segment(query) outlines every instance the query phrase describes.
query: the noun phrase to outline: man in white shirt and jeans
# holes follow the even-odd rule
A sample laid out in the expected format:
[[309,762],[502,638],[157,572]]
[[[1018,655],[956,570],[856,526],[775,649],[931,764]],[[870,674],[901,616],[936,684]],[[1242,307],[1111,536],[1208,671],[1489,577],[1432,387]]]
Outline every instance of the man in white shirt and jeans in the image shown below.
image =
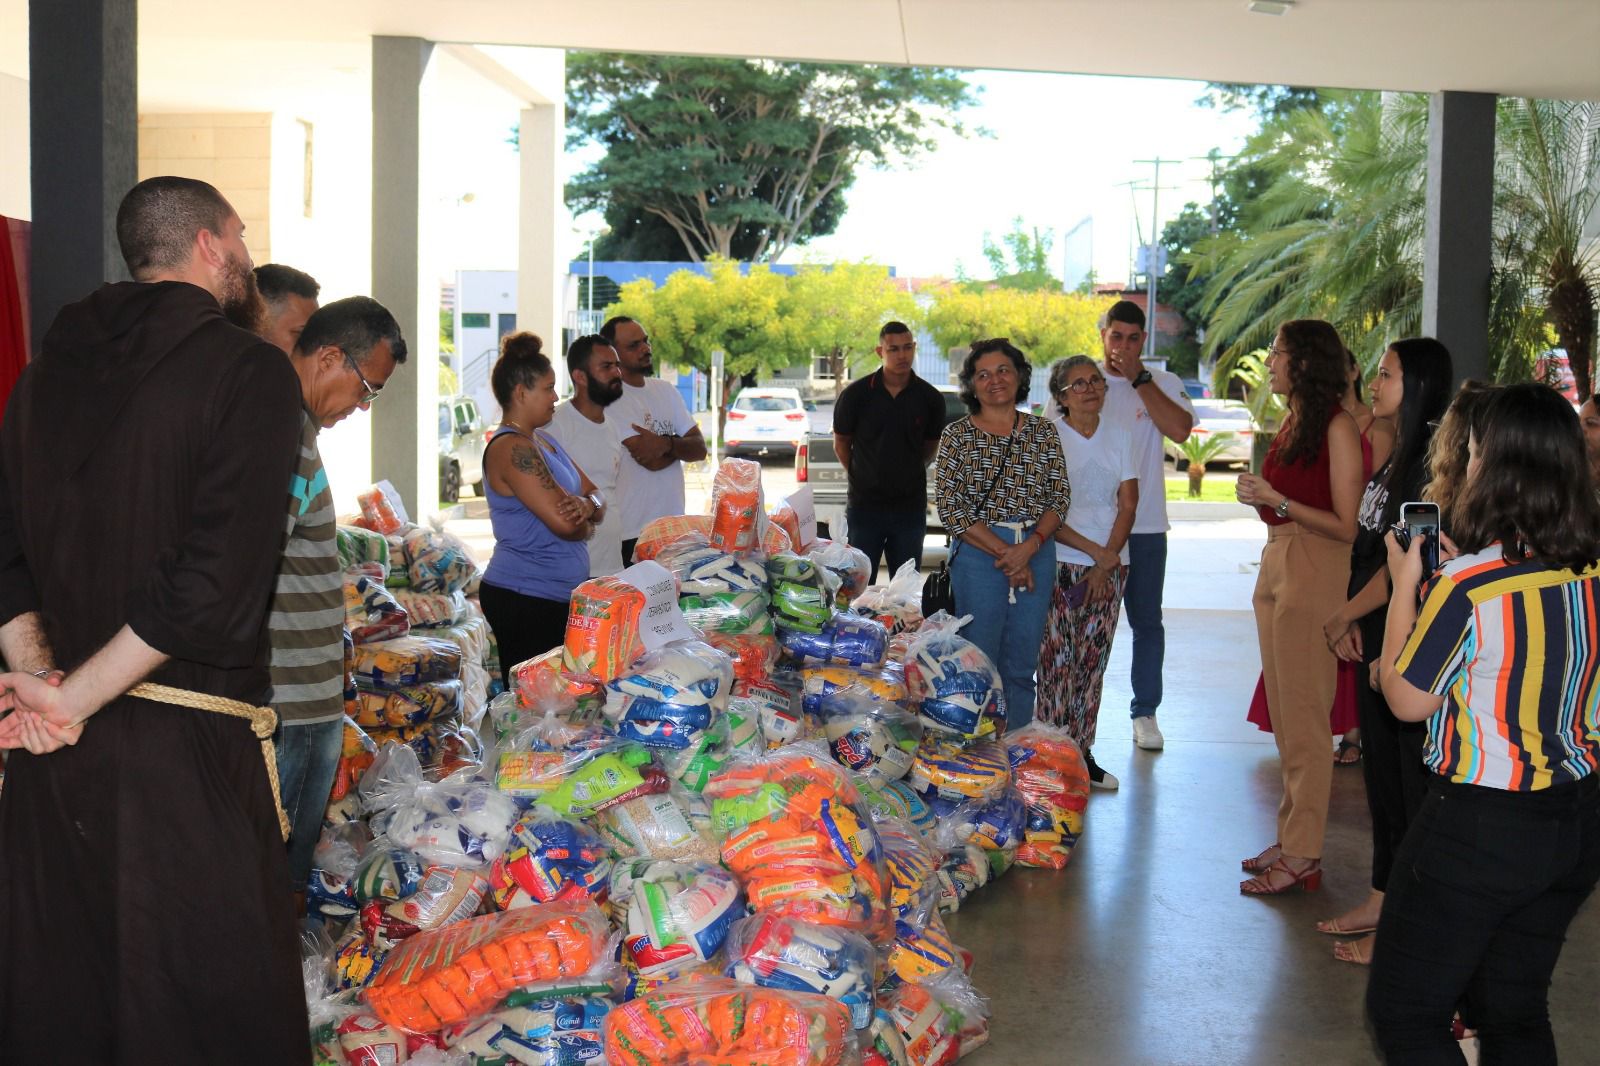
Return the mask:
[[632,564],[633,549],[643,528],[656,518],[683,514],[685,505],[685,480],[681,463],[705,460],[707,451],[703,436],[675,386],[652,376],[653,357],[647,334],[641,325],[626,316],[615,316],[603,324],[599,333],[618,352],[624,391],[607,420],[614,419],[626,453],[622,459],[617,495],[621,518],[622,553],[624,564]]
[[1139,503],[1128,545],[1130,560],[1123,605],[1133,635],[1131,681],[1134,742],[1143,750],[1160,750],[1165,742],[1154,716],[1161,701],[1164,642],[1162,607],[1169,524],[1166,508],[1163,438],[1179,443],[1187,439],[1194,425],[1194,412],[1179,377],[1165,370],[1149,370],[1141,361],[1147,317],[1139,305],[1123,299],[1107,310],[1101,333],[1107,381],[1102,420],[1125,429],[1132,436],[1135,464],[1139,474]]
[[574,341],[567,351],[567,365],[573,388],[572,397],[556,406],[548,430],[594,485],[600,498],[613,506],[596,526],[588,545],[591,577],[613,574],[624,568],[621,550],[621,522],[617,510],[617,486],[624,451],[615,418],[608,418],[607,409],[622,397],[623,386],[618,355],[601,335],[585,335]]

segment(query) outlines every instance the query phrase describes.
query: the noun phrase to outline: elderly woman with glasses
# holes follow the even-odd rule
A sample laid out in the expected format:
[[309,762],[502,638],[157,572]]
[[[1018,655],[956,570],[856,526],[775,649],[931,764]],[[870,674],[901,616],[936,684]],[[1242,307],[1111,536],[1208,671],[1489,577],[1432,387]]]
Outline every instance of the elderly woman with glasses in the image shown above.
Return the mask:
[[1131,435],[1124,428],[1101,420],[1107,385],[1099,364],[1084,354],[1056,362],[1050,373],[1050,392],[1063,413],[1054,420],[1072,490],[1070,507],[1053,540],[1058,570],[1038,665],[1038,718],[1064,728],[1083,749],[1092,787],[1115,790],[1119,780],[1098,766],[1092,755],[1105,670],[1118,620],[1128,564],[1128,540],[1138,508],[1139,482]]
[[1004,338],[974,342],[958,374],[961,397],[971,414],[948,425],[940,438],[936,466],[936,501],[941,520],[954,540],[951,555],[952,588],[959,613],[972,616],[962,633],[992,659],[1003,678],[1008,730],[1023,727],[1033,718],[1037,656],[1054,581],[1054,551],[1048,551],[1071,498],[1059,437],[1045,419],[1017,410],[1028,394],[1032,370],[1024,354]]

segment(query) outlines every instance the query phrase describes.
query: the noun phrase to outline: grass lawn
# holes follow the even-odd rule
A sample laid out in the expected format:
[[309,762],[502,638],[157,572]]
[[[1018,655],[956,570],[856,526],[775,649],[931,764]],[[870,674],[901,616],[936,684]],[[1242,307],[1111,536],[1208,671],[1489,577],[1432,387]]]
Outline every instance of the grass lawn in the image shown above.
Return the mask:
[[[1236,502],[1235,491],[1237,473],[1226,470],[1216,470],[1207,473],[1202,484],[1202,494],[1197,502]],[[1187,473],[1176,477],[1169,476],[1165,481],[1166,497],[1167,501],[1193,501],[1188,494],[1189,487]]]

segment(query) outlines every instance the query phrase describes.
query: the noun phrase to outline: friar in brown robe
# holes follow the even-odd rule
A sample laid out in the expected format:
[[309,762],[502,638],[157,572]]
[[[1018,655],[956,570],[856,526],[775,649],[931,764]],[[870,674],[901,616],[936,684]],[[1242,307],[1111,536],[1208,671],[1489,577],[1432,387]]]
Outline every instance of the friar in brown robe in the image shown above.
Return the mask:
[[43,663],[66,674],[45,705],[26,674],[9,674],[11,721],[0,720],[0,744],[14,745],[30,697],[67,744],[47,753],[9,752],[0,802],[0,1061],[10,1066],[97,1064],[304,1064],[310,1056],[296,926],[286,884],[286,857],[260,742],[245,720],[122,695],[140,680],[263,706],[269,695],[265,630],[301,416],[298,383],[283,353],[225,319],[222,306],[247,301],[249,261],[238,216],[214,188],[184,179],[158,178],[134,188],[119,213],[118,236],[136,282],[109,284],[59,314],[13,394],[0,429],[0,649],[14,671]]

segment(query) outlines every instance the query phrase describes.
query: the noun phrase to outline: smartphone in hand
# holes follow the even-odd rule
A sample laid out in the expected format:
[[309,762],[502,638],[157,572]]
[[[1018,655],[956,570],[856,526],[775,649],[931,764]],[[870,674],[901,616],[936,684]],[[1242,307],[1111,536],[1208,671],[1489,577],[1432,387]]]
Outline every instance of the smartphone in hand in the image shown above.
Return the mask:
[[1439,549],[1440,515],[1437,504],[1417,501],[1403,503],[1400,512],[1400,524],[1406,534],[1407,541],[1421,537],[1421,554],[1424,579],[1431,578],[1439,567]]

